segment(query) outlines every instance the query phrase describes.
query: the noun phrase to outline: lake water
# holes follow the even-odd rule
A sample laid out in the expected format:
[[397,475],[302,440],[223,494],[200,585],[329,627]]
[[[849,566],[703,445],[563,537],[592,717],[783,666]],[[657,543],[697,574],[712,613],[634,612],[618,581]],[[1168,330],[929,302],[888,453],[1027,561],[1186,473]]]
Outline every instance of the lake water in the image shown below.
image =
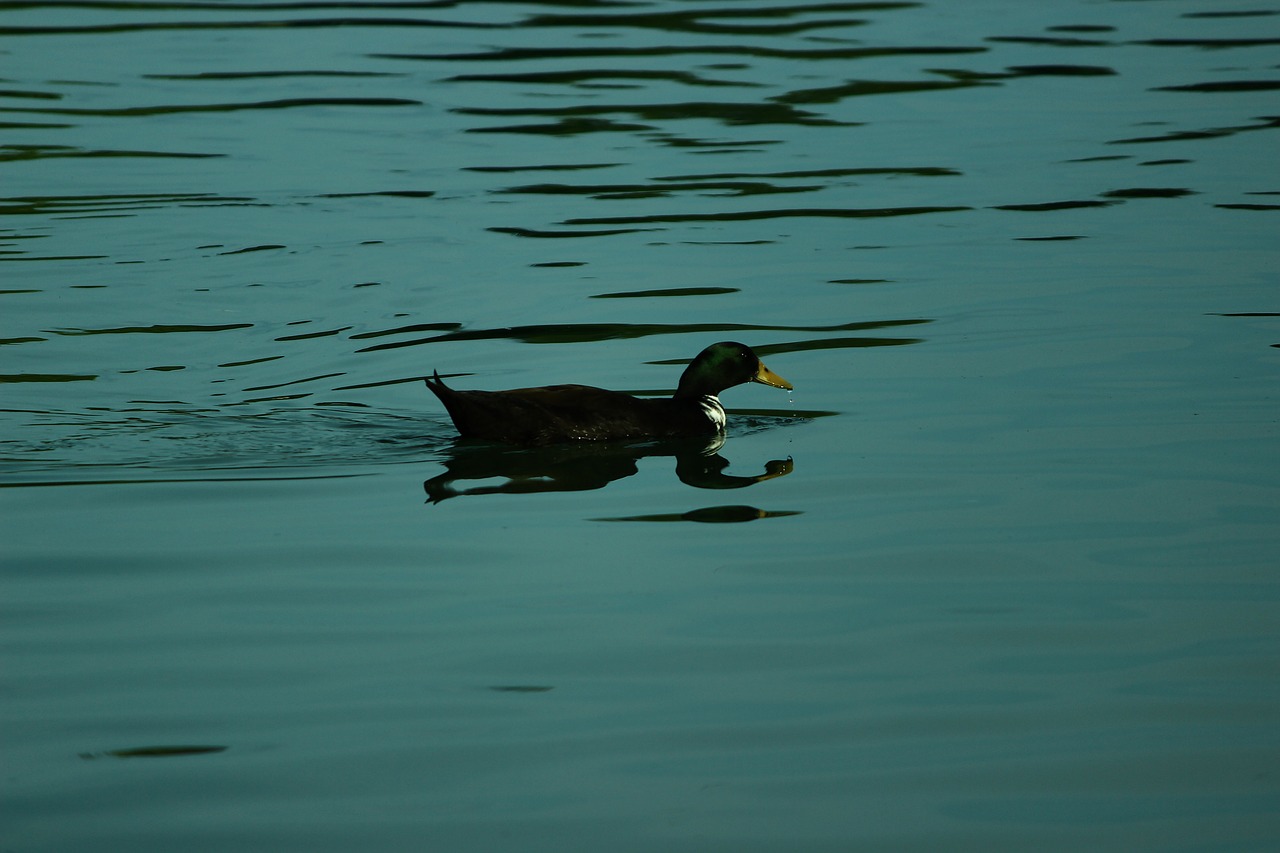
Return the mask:
[[[925,2],[112,2],[2,4],[0,14],[0,633],[4,638],[0,847],[7,851],[1079,851],[1260,851],[1280,848],[1280,9],[1266,3],[976,0]],[[579,382],[641,393],[670,393],[685,360],[723,338],[749,343],[796,391],[744,385],[724,394],[732,422],[720,448],[600,447],[524,451],[463,444],[420,378],[437,369],[462,389]]]

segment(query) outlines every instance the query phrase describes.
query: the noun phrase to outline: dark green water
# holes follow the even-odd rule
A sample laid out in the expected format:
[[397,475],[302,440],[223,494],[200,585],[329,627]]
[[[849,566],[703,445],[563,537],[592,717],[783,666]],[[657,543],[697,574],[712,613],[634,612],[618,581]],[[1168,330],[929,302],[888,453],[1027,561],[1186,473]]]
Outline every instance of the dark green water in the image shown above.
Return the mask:
[[[1203,2],[704,3],[108,3],[0,3],[0,763],[0,848],[9,851],[597,851],[1262,851],[1280,847],[1280,486],[1280,108],[1280,10]],[[465,389],[580,382],[639,393],[669,393],[687,359],[722,338],[751,344],[796,391],[744,385],[723,395],[732,420],[722,446],[516,450],[462,445],[419,379],[437,369]]]

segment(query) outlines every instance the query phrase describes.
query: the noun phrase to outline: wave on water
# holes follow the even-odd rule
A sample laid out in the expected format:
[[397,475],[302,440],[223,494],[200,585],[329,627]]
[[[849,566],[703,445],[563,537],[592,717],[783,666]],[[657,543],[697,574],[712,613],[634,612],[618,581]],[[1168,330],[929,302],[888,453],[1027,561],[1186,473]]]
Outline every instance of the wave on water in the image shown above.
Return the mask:
[[367,472],[367,468],[421,460],[453,434],[445,421],[403,413],[354,406],[279,408],[263,412],[234,413],[212,410],[124,410],[108,413],[71,411],[28,413],[36,439],[9,438],[0,441],[0,486],[250,479],[283,479],[355,476]]

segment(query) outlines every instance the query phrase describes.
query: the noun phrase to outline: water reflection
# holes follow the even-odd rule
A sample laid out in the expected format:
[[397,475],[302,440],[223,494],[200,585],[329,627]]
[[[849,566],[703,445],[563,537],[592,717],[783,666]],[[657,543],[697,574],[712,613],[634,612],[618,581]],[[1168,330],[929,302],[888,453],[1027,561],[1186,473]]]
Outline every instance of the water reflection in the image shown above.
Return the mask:
[[593,520],[602,521],[681,522],[714,523],[739,523],[769,518],[793,516],[802,514],[798,511],[782,510],[765,510],[746,505],[726,505],[701,508],[678,514],[665,513],[619,517],[598,518]]
[[[428,337],[369,345],[356,351],[364,353],[442,342],[486,340],[514,340],[532,344],[562,344],[634,339],[657,335],[713,333],[752,331],[794,331],[829,333],[845,331],[863,331],[929,323],[929,318],[905,318],[814,326],[729,323],[590,323],[522,325],[490,329],[461,329],[461,324],[414,324],[354,334],[350,339],[357,340],[421,331],[440,331],[444,333]],[[755,346],[755,350],[760,354],[798,351],[811,348],[892,346],[919,343],[921,339],[857,336],[834,339],[820,338],[784,344]],[[657,363],[684,363],[688,360],[654,362]]]
[[121,759],[140,758],[159,758],[178,757],[218,753],[226,751],[229,747],[224,745],[157,745],[108,750],[100,752],[90,752],[80,753],[80,758],[87,760],[94,760],[100,758],[117,758]]
[[24,107],[4,106],[3,111],[7,113],[59,115],[71,116],[131,118],[186,113],[218,113],[248,110],[269,110],[299,108],[336,107],[421,106],[421,102],[404,98],[283,98],[263,101],[228,103],[181,104],[100,108],[58,107]]
[[[445,472],[424,481],[429,504],[464,495],[527,494],[533,493],[594,490],[637,473],[639,460],[649,457],[674,457],[676,476],[686,485],[703,489],[739,489],[792,473],[794,464],[791,458],[765,462],[762,474],[745,476],[725,473],[731,462],[719,453],[725,443],[722,435],[711,439],[678,440],[637,444],[593,443],[582,445],[557,445],[540,448],[520,448],[460,441],[446,451]],[[473,481],[476,485],[459,488],[460,481]]]

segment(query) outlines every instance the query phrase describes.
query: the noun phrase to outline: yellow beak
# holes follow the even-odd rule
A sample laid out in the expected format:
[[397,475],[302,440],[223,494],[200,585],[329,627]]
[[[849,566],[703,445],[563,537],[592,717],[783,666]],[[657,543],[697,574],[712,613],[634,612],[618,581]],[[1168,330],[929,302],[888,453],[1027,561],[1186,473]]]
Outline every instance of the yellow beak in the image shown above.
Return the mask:
[[761,361],[758,371],[751,381],[786,390],[793,390],[792,384],[771,371]]

